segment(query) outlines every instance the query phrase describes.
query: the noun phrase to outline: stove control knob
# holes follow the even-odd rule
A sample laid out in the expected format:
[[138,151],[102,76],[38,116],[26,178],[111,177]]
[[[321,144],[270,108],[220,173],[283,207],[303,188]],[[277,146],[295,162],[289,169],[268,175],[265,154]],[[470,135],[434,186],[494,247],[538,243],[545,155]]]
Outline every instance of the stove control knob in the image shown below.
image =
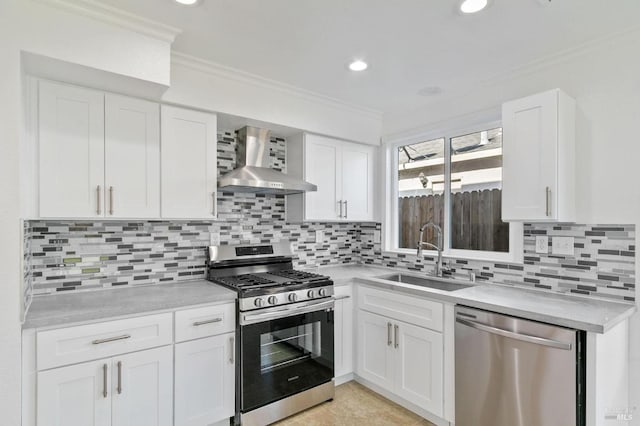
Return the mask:
[[275,305],[278,301],[277,297],[275,296],[270,296],[268,299],[268,303],[272,305]]
[[319,296],[323,297],[327,296],[327,292],[325,288],[321,288],[319,291]]
[[298,298],[296,294],[295,293],[291,293],[290,295],[289,293],[288,300],[291,302],[296,302]]
[[309,290],[307,293],[307,297],[310,298],[314,298],[315,296],[315,291],[313,290]]
[[264,302],[262,298],[256,298],[254,302],[254,305],[257,307],[262,307],[264,306]]

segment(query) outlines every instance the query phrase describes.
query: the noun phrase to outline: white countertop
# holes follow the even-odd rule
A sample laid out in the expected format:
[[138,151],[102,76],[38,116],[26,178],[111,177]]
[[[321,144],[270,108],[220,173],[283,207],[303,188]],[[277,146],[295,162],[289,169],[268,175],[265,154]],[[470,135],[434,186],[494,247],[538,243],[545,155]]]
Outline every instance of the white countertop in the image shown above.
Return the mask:
[[35,296],[27,314],[23,329],[74,325],[89,322],[114,318],[147,314],[152,312],[169,311],[188,307],[234,301],[237,297],[237,293],[224,287],[205,280],[193,280],[187,281],[104,290],[88,291],[66,294]]
[[[331,276],[337,285],[344,285],[354,278],[357,282],[434,299],[453,304],[458,304],[524,318],[597,333],[604,333],[620,322],[629,317],[636,311],[636,305],[570,295],[485,283],[477,283],[470,287],[454,291],[444,291],[421,286],[401,283],[380,279],[375,277],[395,272],[423,277],[427,275],[411,271],[362,265],[321,266],[318,272]],[[468,285],[470,282],[445,279],[442,281],[451,281]]]

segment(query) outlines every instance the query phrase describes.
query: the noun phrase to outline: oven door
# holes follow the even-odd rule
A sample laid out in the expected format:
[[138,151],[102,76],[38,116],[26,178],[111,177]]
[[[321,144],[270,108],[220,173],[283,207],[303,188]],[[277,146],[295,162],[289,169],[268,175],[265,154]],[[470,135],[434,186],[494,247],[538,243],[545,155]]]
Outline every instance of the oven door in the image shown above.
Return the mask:
[[332,380],[334,376],[334,299],[300,303],[282,307],[241,314],[240,318],[241,362],[240,376],[242,393],[240,411],[244,413]]

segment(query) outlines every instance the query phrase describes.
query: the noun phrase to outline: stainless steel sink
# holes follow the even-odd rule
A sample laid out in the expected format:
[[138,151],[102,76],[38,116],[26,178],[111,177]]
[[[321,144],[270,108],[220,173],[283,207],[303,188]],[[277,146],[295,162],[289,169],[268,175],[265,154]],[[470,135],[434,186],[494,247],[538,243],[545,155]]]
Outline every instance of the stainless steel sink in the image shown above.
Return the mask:
[[453,282],[446,282],[438,281],[428,278],[419,277],[412,275],[408,275],[400,273],[396,273],[388,275],[378,276],[375,278],[386,280],[426,287],[446,291],[455,291],[470,287],[472,286]]

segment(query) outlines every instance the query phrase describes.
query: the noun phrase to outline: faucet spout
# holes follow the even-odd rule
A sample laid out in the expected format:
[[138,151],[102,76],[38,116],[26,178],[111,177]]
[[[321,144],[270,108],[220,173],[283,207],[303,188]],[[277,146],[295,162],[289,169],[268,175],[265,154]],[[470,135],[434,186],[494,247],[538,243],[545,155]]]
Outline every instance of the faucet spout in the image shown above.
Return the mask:
[[[442,262],[443,240],[443,233],[441,227],[431,221],[424,224],[420,229],[419,240],[417,244],[417,256],[420,256],[422,252],[422,248],[425,246],[430,247],[437,250],[437,262],[434,268],[434,276],[442,276]],[[424,231],[428,228],[432,228],[436,230],[437,234],[437,245],[430,242],[423,241]]]

